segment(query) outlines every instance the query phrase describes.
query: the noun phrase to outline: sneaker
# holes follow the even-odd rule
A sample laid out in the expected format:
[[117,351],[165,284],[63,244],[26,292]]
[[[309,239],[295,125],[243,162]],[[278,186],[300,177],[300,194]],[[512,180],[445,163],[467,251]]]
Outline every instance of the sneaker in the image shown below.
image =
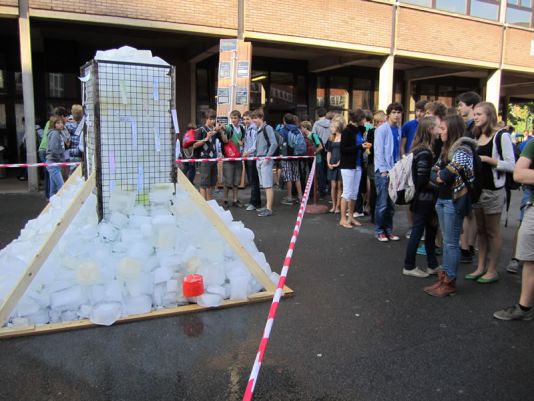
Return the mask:
[[257,214],[259,218],[260,217],[268,217],[272,215],[274,213],[271,210],[267,209],[266,209],[262,211]]
[[507,321],[514,320],[532,320],[533,316],[532,309],[528,311],[523,311],[517,304],[515,305],[498,311],[493,314],[494,318]]
[[400,237],[394,234],[387,234],[388,239],[392,241],[399,241],[400,239]]
[[511,259],[507,266],[506,267],[506,271],[512,274],[516,274],[518,273],[521,266],[520,262],[516,259]]
[[364,217],[365,215],[364,213],[354,212],[353,215],[354,218]]
[[293,198],[286,197],[282,199],[281,203],[285,205],[293,205],[295,203],[295,199]]
[[380,242],[388,242],[389,240],[388,236],[384,233],[380,233],[376,235],[377,240]]
[[426,272],[416,267],[416,268],[409,270],[404,268],[403,271],[403,275],[416,277],[421,278],[425,278],[429,276],[430,275]]
[[256,210],[259,214],[260,213],[266,210],[266,208],[264,207],[259,207],[261,208],[257,208]]
[[254,205],[251,204],[247,205],[247,206],[245,210],[247,211],[251,211],[256,210],[256,207]]
[[425,245],[422,245],[418,247],[416,253],[419,255],[426,256],[426,249]]
[[405,237],[406,239],[410,239],[412,230],[411,229],[411,228],[406,232]]
[[440,270],[441,272],[442,268],[441,266],[437,266],[436,268],[429,268],[427,267],[426,271],[428,274],[429,275],[437,275]]

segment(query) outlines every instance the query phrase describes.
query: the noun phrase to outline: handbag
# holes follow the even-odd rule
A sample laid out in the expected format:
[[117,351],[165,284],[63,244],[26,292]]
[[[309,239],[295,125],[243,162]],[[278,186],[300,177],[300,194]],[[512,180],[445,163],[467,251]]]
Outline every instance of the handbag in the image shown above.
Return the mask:
[[232,140],[228,140],[228,142],[224,144],[223,149],[225,156],[229,158],[233,158],[240,157],[240,153],[239,149],[236,145]]

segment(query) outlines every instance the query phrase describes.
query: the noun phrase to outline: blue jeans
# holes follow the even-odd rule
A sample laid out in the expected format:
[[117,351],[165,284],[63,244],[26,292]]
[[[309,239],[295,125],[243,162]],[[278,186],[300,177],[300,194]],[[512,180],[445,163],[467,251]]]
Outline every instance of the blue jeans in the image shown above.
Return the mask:
[[61,172],[61,167],[59,166],[46,166],[47,170],[49,174],[50,184],[50,196],[54,195],[60,190],[64,183],[63,178]]
[[425,232],[425,247],[427,258],[428,267],[434,269],[438,267],[438,263],[435,252],[435,240],[438,227],[434,210],[433,208],[421,208],[421,210],[413,210],[413,223],[410,237],[407,246],[404,265],[406,269],[410,270],[416,267],[416,254],[418,246],[424,232]]
[[394,204],[388,194],[389,176],[382,176],[380,172],[376,171],[375,174],[376,200],[375,213],[375,231],[377,235],[382,233],[391,234],[393,229]]
[[438,199],[436,206],[436,210],[443,236],[443,255],[442,264],[443,270],[447,275],[450,280],[456,279],[460,258],[460,250],[459,241],[462,228],[463,218],[464,217],[461,211],[456,208],[452,199]]

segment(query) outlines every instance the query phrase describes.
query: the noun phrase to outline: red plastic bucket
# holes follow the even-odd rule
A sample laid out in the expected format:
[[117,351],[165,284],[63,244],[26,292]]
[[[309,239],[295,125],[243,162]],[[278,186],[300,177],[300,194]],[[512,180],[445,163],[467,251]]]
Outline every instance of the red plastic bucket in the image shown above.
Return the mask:
[[183,282],[183,297],[193,297],[202,295],[204,292],[203,276],[196,274],[191,274],[184,277]]

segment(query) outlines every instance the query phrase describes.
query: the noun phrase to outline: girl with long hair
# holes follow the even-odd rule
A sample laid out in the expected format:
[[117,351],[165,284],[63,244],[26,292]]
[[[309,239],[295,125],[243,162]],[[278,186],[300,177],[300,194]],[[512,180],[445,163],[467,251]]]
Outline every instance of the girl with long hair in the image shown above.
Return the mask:
[[[419,123],[411,150],[413,154],[412,175],[415,187],[414,197],[410,205],[413,221],[411,234],[407,245],[403,271],[404,275],[422,278],[437,272],[438,264],[435,252],[435,239],[438,226],[435,205],[437,197],[437,187],[430,179],[434,158],[432,148],[434,139],[439,133],[439,126],[437,118],[432,115],[421,119]],[[427,269],[421,269],[415,265],[417,248],[422,236],[425,231],[425,245],[428,267]]]
[[438,281],[432,285],[423,289],[427,294],[438,297],[443,297],[456,294],[456,280],[458,267],[460,260],[460,251],[459,242],[463,219],[469,212],[471,208],[471,202],[469,194],[470,185],[474,180],[473,157],[476,150],[476,142],[472,139],[464,136],[465,130],[465,124],[462,118],[457,115],[447,115],[440,125],[440,138],[443,144],[437,163],[432,170],[431,179],[438,187],[438,199],[436,205],[436,210],[443,236],[443,250],[442,271],[438,271]]
[[332,206],[329,213],[339,213],[340,202],[342,190],[342,180],[339,167],[340,161],[340,152],[341,132],[345,129],[345,124],[342,116],[334,116],[331,121],[330,126],[330,130],[331,134],[326,144],[325,144],[327,152],[327,178],[330,182]]
[[513,146],[509,132],[503,131],[498,133],[496,109],[492,103],[482,102],[476,105],[474,111],[474,127],[473,131],[478,144],[478,152],[481,162],[480,179],[481,193],[479,201],[473,206],[477,227],[479,253],[477,269],[473,272],[466,275],[464,279],[475,280],[479,283],[486,284],[498,281],[497,265],[502,245],[502,238],[500,226],[501,215],[506,201],[505,183],[506,179],[506,172],[513,172],[515,161]]

